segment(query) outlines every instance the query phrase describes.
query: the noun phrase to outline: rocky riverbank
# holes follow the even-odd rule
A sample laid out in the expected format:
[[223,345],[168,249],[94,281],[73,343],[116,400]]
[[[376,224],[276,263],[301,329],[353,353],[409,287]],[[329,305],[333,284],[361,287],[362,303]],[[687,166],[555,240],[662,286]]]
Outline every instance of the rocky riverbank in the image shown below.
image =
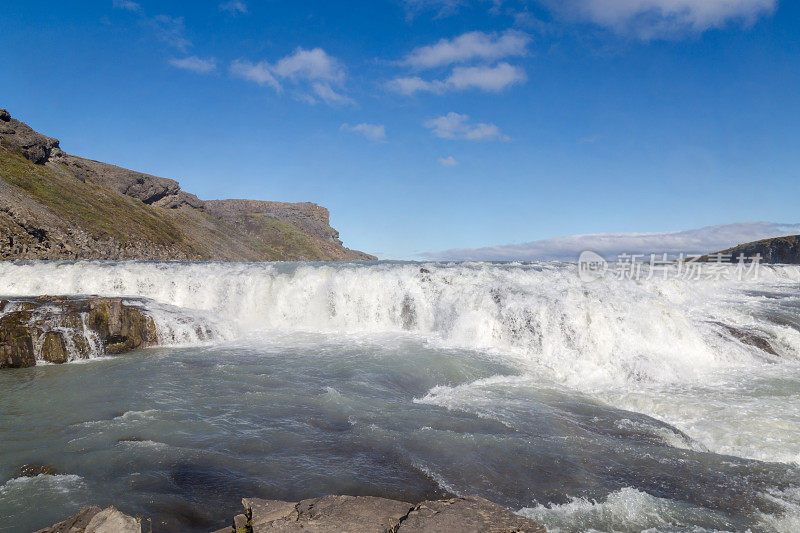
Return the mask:
[[113,355],[155,345],[158,341],[154,320],[142,308],[119,298],[88,297],[84,298],[43,296],[32,298],[0,301],[0,368],[15,368],[36,366],[37,362],[60,363],[105,355]]
[[[416,505],[378,497],[330,495],[296,502],[290,502],[252,498],[242,500],[246,512],[233,518],[232,525],[214,533],[248,533],[301,531],[311,533],[435,533],[445,532],[544,533],[546,529],[535,521],[516,515],[507,509],[482,498],[473,496],[423,502]],[[88,507],[75,516],[35,533],[141,533],[141,520],[125,515],[111,506],[103,510],[98,507]]]

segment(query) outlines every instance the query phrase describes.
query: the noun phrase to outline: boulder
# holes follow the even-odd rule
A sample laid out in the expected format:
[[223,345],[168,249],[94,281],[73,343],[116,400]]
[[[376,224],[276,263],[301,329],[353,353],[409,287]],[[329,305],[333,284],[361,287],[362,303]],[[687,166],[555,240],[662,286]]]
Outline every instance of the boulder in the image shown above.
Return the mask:
[[139,520],[123,513],[112,506],[102,510],[98,507],[94,506],[85,508],[76,515],[64,521],[49,527],[37,531],[34,533],[141,533],[141,525]]

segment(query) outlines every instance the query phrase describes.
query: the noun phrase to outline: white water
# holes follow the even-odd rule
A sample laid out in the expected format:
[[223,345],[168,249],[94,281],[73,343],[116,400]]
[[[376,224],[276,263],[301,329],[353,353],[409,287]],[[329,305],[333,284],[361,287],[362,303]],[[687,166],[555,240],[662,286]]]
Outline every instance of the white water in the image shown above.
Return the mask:
[[[498,265],[488,264],[423,264],[331,265],[104,262],[55,263],[0,263],[0,295],[23,296],[46,294],[119,296],[144,299],[165,344],[186,345],[217,341],[257,345],[267,339],[299,333],[366,336],[381,342],[408,335],[435,349],[465,349],[487,354],[517,369],[518,376],[495,376],[457,385],[439,384],[414,402],[471,414],[516,428],[524,417],[525,395],[516,393],[547,385],[586,395],[616,408],[647,414],[675,427],[686,435],[662,428],[649,428],[671,446],[786,464],[800,464],[800,318],[800,266],[762,266],[758,279],[734,280],[657,279],[641,281],[606,279],[586,284],[579,279],[574,265],[558,263]],[[556,526],[562,518],[574,528],[627,529],[681,526],[680,517],[700,511],[631,489],[610,493],[606,501],[595,502],[579,498],[560,506],[532,506],[523,511]],[[766,530],[785,530],[797,520],[800,501],[784,498],[787,515],[765,517]],[[743,336],[769,343],[773,354],[742,340]],[[642,423],[620,420],[622,426]],[[453,490],[444,478],[439,484]]]
[[[642,383],[686,383],[703,379],[713,370],[751,367],[767,361],[797,361],[800,354],[800,333],[791,313],[781,322],[762,314],[781,312],[769,298],[747,292],[767,290],[778,296],[797,297],[800,267],[763,267],[759,281],[604,280],[588,284],[580,282],[571,265],[557,264],[497,266],[488,264],[426,265],[427,274],[414,264],[310,266],[251,264],[104,262],[54,263],[5,263],[0,264],[0,295],[16,296],[48,294],[144,297],[164,305],[151,309],[165,333],[171,330],[175,343],[189,343],[220,335],[227,339],[270,330],[351,333],[377,333],[409,331],[446,346],[495,351],[563,384],[585,390]],[[721,323],[768,339],[780,357],[772,356],[736,341]],[[174,307],[216,323],[214,328],[199,335],[182,332]],[[188,329],[196,330],[197,324],[184,317]]]

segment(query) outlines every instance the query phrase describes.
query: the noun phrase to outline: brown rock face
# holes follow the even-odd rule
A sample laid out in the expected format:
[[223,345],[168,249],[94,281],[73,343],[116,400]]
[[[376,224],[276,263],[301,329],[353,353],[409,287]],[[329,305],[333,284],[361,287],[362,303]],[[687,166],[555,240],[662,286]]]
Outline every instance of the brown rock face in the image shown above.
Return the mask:
[[[308,533],[390,533],[490,532],[497,533],[545,533],[545,528],[534,521],[517,515],[502,507],[479,497],[454,498],[449,500],[427,501],[417,505],[377,497],[325,496],[295,503],[272,500],[249,498],[242,500],[247,513],[234,517],[234,531],[250,531],[254,533],[302,531]],[[225,529],[216,533],[228,532],[232,529]]]
[[59,147],[59,140],[42,135],[36,132],[26,124],[12,118],[7,110],[0,108],[0,138],[4,139],[11,144],[19,148],[26,158],[37,164],[45,164],[51,156],[59,155],[62,153]]
[[157,344],[157,334],[154,322],[140,307],[126,304],[119,298],[75,298],[39,297],[13,302],[5,302],[0,320],[0,368],[15,368],[35,366],[37,360],[59,364],[75,359],[84,359],[94,355],[117,354]]

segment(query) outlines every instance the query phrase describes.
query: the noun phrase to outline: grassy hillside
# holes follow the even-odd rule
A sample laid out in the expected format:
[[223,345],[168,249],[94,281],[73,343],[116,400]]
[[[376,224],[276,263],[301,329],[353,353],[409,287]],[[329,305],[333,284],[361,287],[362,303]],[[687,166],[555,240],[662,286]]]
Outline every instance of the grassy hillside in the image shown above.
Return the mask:
[[[34,164],[14,147],[4,142],[0,148],[0,179],[20,192],[24,202],[9,202],[10,206],[4,210],[6,219],[12,213],[25,223],[16,222],[30,235],[69,240],[76,231],[81,232],[104,246],[122,250],[122,257],[141,257],[143,249],[149,250],[143,258],[156,259],[226,260],[231,261],[319,260],[336,259],[311,237],[287,222],[262,214],[243,214],[235,225],[216,218],[201,210],[185,207],[172,209],[146,204],[140,200],[117,193],[89,181],[83,181],[70,173],[68,168],[54,161],[44,165]],[[42,221],[42,213],[51,214],[63,223],[61,228]],[[64,248],[79,257],[81,246],[79,242],[67,242]],[[6,220],[0,227],[6,228],[14,222]],[[110,253],[98,258],[113,258]],[[71,258],[67,255],[47,258]],[[32,218],[36,227],[31,227]]]

